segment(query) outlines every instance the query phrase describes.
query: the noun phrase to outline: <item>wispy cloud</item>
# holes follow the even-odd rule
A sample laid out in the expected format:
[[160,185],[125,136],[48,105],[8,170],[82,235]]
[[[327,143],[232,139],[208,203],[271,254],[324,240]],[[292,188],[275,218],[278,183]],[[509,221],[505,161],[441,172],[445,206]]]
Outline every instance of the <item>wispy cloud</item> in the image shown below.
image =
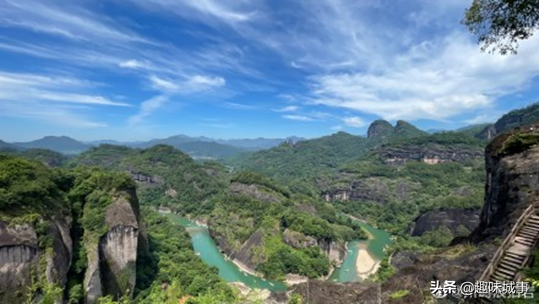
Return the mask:
[[251,105],[237,103],[231,102],[225,102],[224,101],[223,106],[231,109],[244,110],[253,110],[257,108]]
[[[92,89],[98,84],[72,77],[36,74],[0,72],[0,110],[0,116],[9,117],[16,117],[36,119],[50,123],[75,127],[97,127],[104,126],[104,123],[88,119],[86,113],[94,107],[102,106],[129,107],[129,103],[114,101],[102,96],[91,94]],[[85,91],[89,94],[75,93]]]
[[0,26],[7,27],[17,27],[29,29],[35,31],[63,37],[70,39],[90,41],[102,41],[106,39],[109,43],[122,42],[150,42],[150,41],[126,29],[119,28],[117,25],[111,25],[113,22],[79,7],[71,6],[71,3],[62,3],[61,6],[58,2],[50,1],[25,1],[24,3],[17,1],[5,0],[2,6],[0,6]]
[[341,108],[377,115],[386,119],[424,119],[443,120],[464,113],[490,107],[496,98],[523,88],[533,76],[539,74],[539,57],[535,51],[539,46],[539,39],[535,38],[522,48],[518,58],[509,58],[479,53],[476,46],[461,34],[455,34],[446,38],[437,45],[433,45],[421,50],[413,49],[401,56],[399,65],[375,73],[357,72],[318,75],[311,78],[313,98],[311,103]]
[[153,97],[142,102],[140,106],[139,112],[135,115],[129,117],[128,122],[129,125],[132,126],[139,124],[142,120],[164,105],[169,100],[169,96],[165,95],[160,95]]
[[348,126],[355,127],[357,128],[362,127],[366,125],[366,122],[362,119],[359,117],[356,116],[352,117],[346,117],[342,119],[344,123]]
[[283,115],[282,118],[290,120],[303,121],[313,121],[314,119],[310,117],[301,115]]
[[273,109],[273,111],[278,112],[293,112],[298,110],[300,108],[297,106],[287,106],[277,109]]

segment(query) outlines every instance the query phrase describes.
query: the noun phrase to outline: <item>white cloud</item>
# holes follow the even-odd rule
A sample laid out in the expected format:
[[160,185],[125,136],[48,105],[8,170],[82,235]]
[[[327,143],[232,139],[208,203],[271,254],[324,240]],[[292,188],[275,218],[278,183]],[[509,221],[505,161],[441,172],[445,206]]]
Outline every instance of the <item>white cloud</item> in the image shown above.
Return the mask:
[[177,14],[185,18],[203,20],[209,22],[213,22],[217,21],[227,23],[232,25],[250,21],[257,15],[257,12],[249,8],[251,2],[243,1],[221,1],[209,0],[187,1],[150,0],[131,0],[131,1],[149,9],[154,9],[158,8],[170,12]]
[[341,130],[343,127],[340,125],[335,125],[337,126],[333,126],[329,129],[336,131]]
[[278,112],[293,112],[298,110],[300,108],[297,106],[286,106],[278,109],[274,109],[273,111]]
[[118,65],[123,68],[129,68],[134,69],[143,67],[146,65],[141,62],[137,60],[131,59],[133,60],[129,60],[121,62]]
[[199,75],[194,75],[196,76],[192,76],[187,82],[187,85],[194,86],[198,86],[199,88],[203,88],[220,87],[225,86],[226,82],[224,78],[220,77],[211,77]]
[[179,86],[172,82],[172,81],[158,77],[154,75],[151,75],[149,79],[151,83],[152,88],[159,91],[164,91],[173,92],[179,90]]
[[342,119],[345,124],[352,127],[362,127],[366,125],[365,121],[363,121],[360,117],[354,116],[356,117],[346,117]]
[[77,40],[83,40],[89,42],[99,42],[106,39],[107,43],[130,42],[143,42],[150,43],[150,41],[141,37],[138,35],[125,29],[119,28],[118,25],[111,25],[112,21],[106,19],[78,7],[74,7],[69,3],[64,3],[60,4],[54,1],[19,1],[5,0],[0,8],[0,27],[16,27],[28,29],[35,31]]
[[169,99],[169,97],[165,95],[158,95],[146,100],[141,103],[139,111],[136,115],[129,117],[128,122],[129,126],[133,126],[138,124],[145,118],[164,105]]
[[255,106],[237,103],[231,102],[224,102],[223,105],[228,108],[240,110],[253,110],[257,108]]
[[465,113],[490,107],[496,98],[522,89],[535,75],[539,75],[539,54],[535,51],[539,46],[539,39],[535,37],[522,46],[518,57],[505,57],[480,53],[476,46],[462,34],[455,33],[425,49],[414,48],[398,58],[398,64],[390,68],[381,70],[376,73],[358,72],[321,74],[311,78],[313,98],[311,103],[354,110],[365,113],[374,114],[388,120],[403,119],[422,119],[443,120]]
[[105,126],[104,122],[94,121],[87,117],[87,113],[97,106],[105,106],[126,107],[131,106],[127,103],[114,101],[102,96],[91,94],[92,89],[98,84],[72,77],[36,74],[0,72],[0,116],[9,117],[16,117],[41,120],[50,124],[84,128]]
[[290,120],[303,121],[313,121],[313,119],[309,117],[301,115],[283,115],[282,118]]

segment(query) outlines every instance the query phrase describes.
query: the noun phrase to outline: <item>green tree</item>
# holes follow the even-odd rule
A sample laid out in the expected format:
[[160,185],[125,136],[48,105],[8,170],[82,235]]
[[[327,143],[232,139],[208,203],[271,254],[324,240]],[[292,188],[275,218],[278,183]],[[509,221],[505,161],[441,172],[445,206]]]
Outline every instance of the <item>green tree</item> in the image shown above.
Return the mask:
[[484,51],[492,47],[491,52],[499,51],[503,55],[510,53],[515,54],[518,47],[518,41],[530,38],[533,34],[535,30],[539,28],[539,0],[474,0],[471,6],[466,10],[464,19],[462,21],[474,35],[478,35],[478,41],[482,46],[482,50]]

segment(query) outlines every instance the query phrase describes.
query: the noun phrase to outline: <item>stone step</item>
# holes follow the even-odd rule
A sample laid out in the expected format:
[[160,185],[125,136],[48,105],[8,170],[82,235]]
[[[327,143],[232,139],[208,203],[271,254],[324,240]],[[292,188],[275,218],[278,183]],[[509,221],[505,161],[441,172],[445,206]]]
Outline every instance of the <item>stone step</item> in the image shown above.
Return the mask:
[[522,231],[521,231],[516,235],[523,238],[531,239],[529,240],[534,241],[535,239],[535,234],[532,234],[528,232]]
[[492,274],[491,276],[491,280],[494,280],[496,282],[503,282],[504,280],[503,278],[495,274]]
[[511,281],[513,279],[513,275],[504,273],[499,271],[500,270],[496,270],[496,272],[494,274],[498,279],[499,277],[501,282],[506,281]]
[[524,226],[527,227],[539,228],[539,224],[535,223],[530,222],[532,221],[527,221],[529,222],[526,222]]
[[498,265],[497,269],[496,267],[496,272],[500,272],[498,273],[509,276],[511,278],[513,278],[516,273],[517,272],[513,269],[506,269],[499,266],[501,265]]
[[531,232],[539,232],[539,227],[527,225],[523,227],[522,230],[530,231]]
[[537,236],[539,232],[539,231],[535,231],[525,228],[521,230],[516,234],[524,234],[528,235],[532,238],[535,239]]
[[526,224],[521,228],[523,229],[527,229],[533,231],[539,231],[539,225],[528,223]]
[[521,268],[522,264],[521,263],[517,263],[510,260],[503,258],[500,262],[500,264],[510,265],[516,268]]
[[525,259],[518,259],[513,257],[507,256],[506,255],[505,260],[516,264],[517,264],[521,265],[524,260]]
[[519,237],[514,240],[516,241],[520,241],[518,240],[523,241],[529,243],[530,243],[531,246],[534,242],[534,239],[527,236],[520,235],[516,235]]
[[519,268],[520,267],[517,267],[509,265],[509,266],[505,264],[500,264],[496,267],[499,269],[505,271],[509,274],[516,274],[518,272]]
[[525,245],[529,246],[533,245],[533,240],[527,239],[528,238],[524,238],[518,237],[520,238],[515,238],[515,242]]
[[506,251],[504,257],[508,259],[516,262],[521,263],[524,261],[525,257],[525,256],[514,253],[515,252]]

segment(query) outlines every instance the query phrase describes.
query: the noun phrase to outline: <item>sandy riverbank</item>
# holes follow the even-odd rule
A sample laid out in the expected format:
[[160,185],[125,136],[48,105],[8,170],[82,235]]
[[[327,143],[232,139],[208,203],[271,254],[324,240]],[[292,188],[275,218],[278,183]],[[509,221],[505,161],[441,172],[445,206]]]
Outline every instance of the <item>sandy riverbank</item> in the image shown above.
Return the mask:
[[227,257],[227,259],[228,259],[234,263],[241,271],[255,276],[260,276],[258,277],[263,278],[261,274],[252,269],[243,263],[235,259],[232,260]]
[[306,282],[308,281],[308,277],[303,276],[295,274],[287,274],[285,278],[285,283],[289,286],[290,286]]
[[380,261],[372,257],[367,250],[367,246],[364,244],[359,244],[359,249],[358,256],[356,261],[357,273],[359,278],[363,280],[367,278],[370,275],[376,273],[380,265]]

